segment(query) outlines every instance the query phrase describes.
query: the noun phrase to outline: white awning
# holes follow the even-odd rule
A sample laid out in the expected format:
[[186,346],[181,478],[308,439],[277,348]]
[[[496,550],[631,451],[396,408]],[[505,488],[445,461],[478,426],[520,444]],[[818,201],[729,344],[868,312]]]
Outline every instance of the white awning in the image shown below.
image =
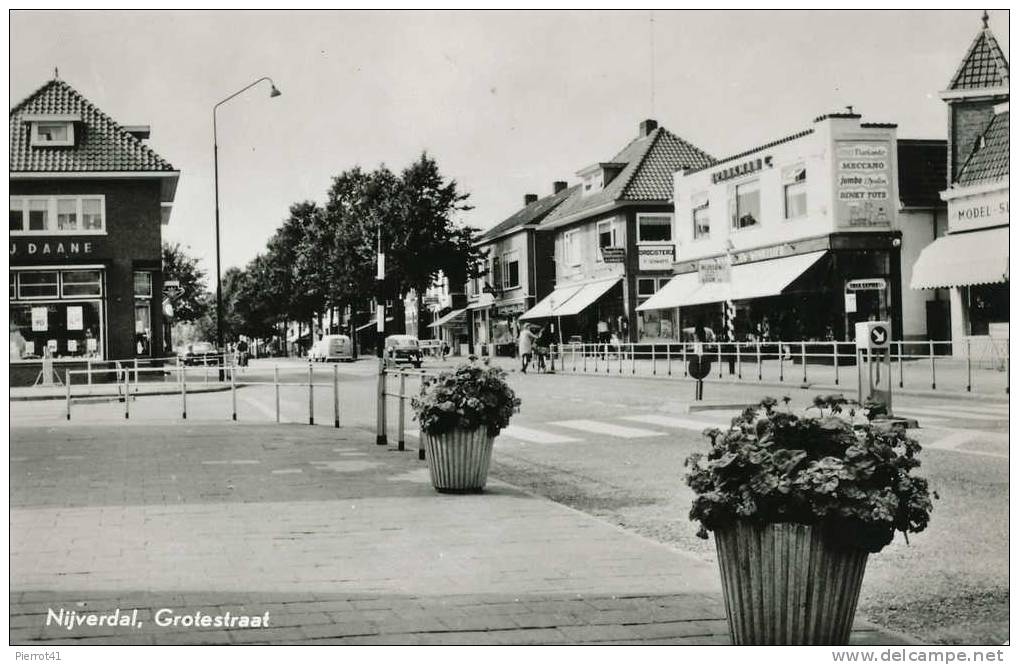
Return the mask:
[[474,310],[487,308],[494,304],[495,298],[493,294],[485,292],[479,295],[477,300],[468,304],[467,309]]
[[[356,328],[356,331],[361,331],[370,327],[376,327],[377,319],[372,319],[371,321]],[[392,317],[386,317],[385,320],[386,322],[390,322],[395,319]]]
[[944,288],[1009,282],[1008,257],[1009,227],[999,227],[991,229],[948,235],[939,238],[922,250],[913,267],[911,283],[911,289]]
[[779,295],[797,278],[824,256],[828,250],[814,252],[733,266],[730,272],[730,281],[699,284],[697,273],[688,273],[674,277],[661,291],[639,307],[639,311],[654,309],[664,309],[732,300],[742,300]]
[[576,315],[599,298],[620,281],[618,277],[590,282],[564,286],[557,289],[540,301],[533,307],[518,318],[522,320],[539,319],[560,316],[569,316]]
[[448,313],[429,325],[430,328],[436,328],[451,323],[457,323],[462,320],[463,316],[467,310],[465,309],[454,310]]

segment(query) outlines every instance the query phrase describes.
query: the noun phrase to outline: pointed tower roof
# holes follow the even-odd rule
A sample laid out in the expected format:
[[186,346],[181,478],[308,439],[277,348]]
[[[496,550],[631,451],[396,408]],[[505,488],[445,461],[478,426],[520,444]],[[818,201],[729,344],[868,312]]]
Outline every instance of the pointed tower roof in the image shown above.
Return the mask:
[[[57,172],[61,173],[94,172],[137,172],[142,171],[175,173],[174,167],[124,127],[117,123],[67,83],[55,77],[14,107],[9,114],[10,143],[9,148],[10,172]],[[74,146],[42,149],[31,147],[31,119],[48,116],[74,117],[84,128]]]
[[976,36],[947,88],[951,91],[1007,87],[1009,83],[1009,64],[988,25],[988,19],[986,11],[982,18],[983,26]]

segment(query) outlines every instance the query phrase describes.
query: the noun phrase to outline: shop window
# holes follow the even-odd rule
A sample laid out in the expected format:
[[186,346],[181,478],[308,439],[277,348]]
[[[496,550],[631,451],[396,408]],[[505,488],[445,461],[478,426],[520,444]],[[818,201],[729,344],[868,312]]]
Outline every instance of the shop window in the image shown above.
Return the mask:
[[668,309],[664,310],[650,310],[640,313],[639,326],[639,339],[678,339],[677,330],[675,326],[676,309]]
[[516,250],[503,255],[503,267],[502,286],[504,290],[520,287],[519,276],[519,254]]
[[708,204],[704,202],[704,205],[693,209],[692,215],[693,221],[693,237],[695,240],[710,237],[710,216]]
[[10,358],[11,362],[42,359],[45,349],[49,348],[52,356],[56,358],[101,358],[101,306],[99,302],[85,301],[68,302],[39,304],[23,303],[11,303],[9,308],[10,316]]
[[78,271],[63,271],[61,275],[61,293],[63,297],[101,296],[102,291],[101,284],[101,273],[97,270],[82,270]]
[[10,200],[10,231],[20,231],[24,230],[24,199],[11,197]]
[[54,271],[24,271],[19,274],[18,281],[18,298],[58,298],[58,273]]
[[98,198],[86,198],[82,200],[82,228],[86,230],[103,230],[103,200]]
[[609,247],[618,247],[617,238],[616,226],[613,220],[597,222],[598,250],[596,256],[596,261],[603,261],[602,249]]
[[805,216],[807,212],[806,169],[802,167],[794,167],[783,172],[784,201],[785,219],[793,219]]
[[989,284],[972,286],[968,288],[968,301],[970,329],[969,335],[989,335],[991,323],[1007,323],[1009,319],[1009,292],[1008,283],[1003,284]]
[[658,284],[657,280],[654,278],[638,278],[637,283],[637,293],[638,297],[649,297],[653,295],[657,292]]
[[9,274],[10,277],[9,282],[9,296],[10,300],[16,299],[16,279],[17,273],[11,271]]
[[150,355],[151,349],[151,300],[135,300],[135,350],[138,355]]
[[62,198],[57,200],[57,229],[63,231],[73,231],[77,229],[77,216],[78,200]]
[[668,243],[672,242],[672,218],[668,215],[638,215],[638,243],[644,244],[651,243]]
[[28,207],[29,231],[42,231],[49,230],[49,199],[28,199]]
[[73,123],[68,121],[61,122],[36,122],[32,124],[32,131],[31,138],[33,146],[72,146],[74,143],[74,130]]
[[759,181],[754,180],[749,182],[739,184],[730,190],[730,207],[732,222],[732,228],[736,230],[754,227],[760,223],[760,194]]
[[579,235],[579,230],[566,231],[563,235],[563,249],[564,263],[568,266],[578,266],[581,262],[580,258]]

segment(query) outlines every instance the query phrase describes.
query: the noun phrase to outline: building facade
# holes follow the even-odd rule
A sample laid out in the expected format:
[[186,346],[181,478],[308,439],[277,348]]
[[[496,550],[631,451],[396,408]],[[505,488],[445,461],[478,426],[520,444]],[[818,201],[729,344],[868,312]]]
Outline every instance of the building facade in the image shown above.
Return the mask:
[[68,84],[54,78],[10,111],[10,352],[12,385],[32,384],[39,375],[43,356],[52,357],[57,374],[83,366],[88,359],[109,360],[166,357],[162,303],[161,226],[167,223],[180,173],[145,144],[149,127],[122,127]]
[[947,233],[922,252],[910,283],[914,289],[926,291],[944,289],[950,294],[950,337],[954,354],[964,355],[968,352],[978,357],[1006,354],[1009,320],[1009,64],[987,24],[986,13],[983,26],[976,36],[945,91],[940,94],[948,107],[949,152],[947,168],[951,179],[942,195],[948,206]]
[[670,278],[675,255],[672,173],[683,168],[697,168],[713,163],[713,157],[649,119],[639,124],[638,136],[608,162],[600,162],[579,171],[580,185],[540,226],[537,233],[552,235],[555,289],[520,317],[524,320],[553,325],[564,342],[607,340],[611,335],[628,342],[660,335],[660,323],[637,317],[637,307]]
[[750,149],[696,170],[689,170],[675,174],[676,232],[680,251],[672,279],[637,309],[641,316],[657,318],[663,338],[690,340],[699,326],[715,339],[852,341],[857,321],[890,320],[896,337],[926,337],[926,322],[919,316],[904,317],[904,312],[922,312],[927,294],[918,294],[902,285],[902,255],[916,252],[933,240],[938,221],[937,196],[912,194],[925,205],[902,205],[899,189],[900,160],[905,153],[913,164],[917,154],[930,155],[930,145],[898,144],[895,124],[862,122],[859,113],[837,113],[819,117],[805,131]]
[[578,188],[568,188],[565,181],[555,181],[551,195],[540,198],[535,194],[525,194],[523,207],[481,235],[478,244],[484,255],[484,274],[468,282],[466,312],[472,339],[476,347],[475,352],[496,355],[515,355],[521,315],[552,290],[554,272],[552,236],[538,232],[541,223],[570,197]]

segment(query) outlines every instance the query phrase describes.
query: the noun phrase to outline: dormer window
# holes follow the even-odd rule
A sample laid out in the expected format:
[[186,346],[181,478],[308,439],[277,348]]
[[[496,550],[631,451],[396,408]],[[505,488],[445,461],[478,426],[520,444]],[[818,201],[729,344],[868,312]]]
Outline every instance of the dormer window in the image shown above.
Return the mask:
[[32,146],[72,146],[74,143],[74,130],[73,123],[69,122],[36,122],[32,124]]

